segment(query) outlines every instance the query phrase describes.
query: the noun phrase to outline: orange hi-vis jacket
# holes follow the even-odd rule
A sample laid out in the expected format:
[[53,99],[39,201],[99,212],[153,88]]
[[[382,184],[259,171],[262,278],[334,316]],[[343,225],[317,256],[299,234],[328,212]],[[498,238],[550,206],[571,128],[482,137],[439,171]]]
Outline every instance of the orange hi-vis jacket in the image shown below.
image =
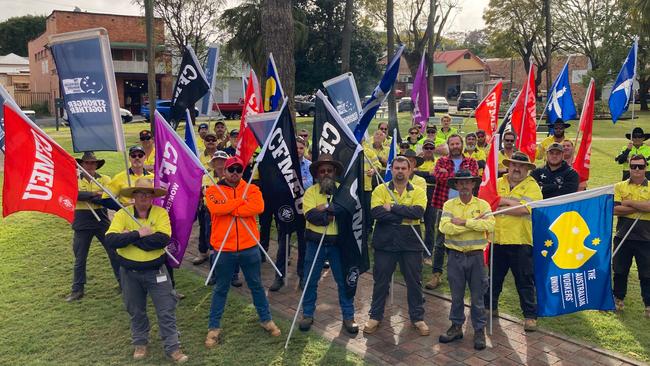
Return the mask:
[[[222,249],[225,252],[232,252],[241,251],[256,246],[259,235],[255,216],[264,211],[264,203],[260,189],[252,183],[246,193],[246,197],[242,199],[247,183],[242,179],[235,188],[228,185],[222,180],[215,186],[208,187],[205,193],[206,199],[206,205],[211,215],[211,233],[210,242],[215,250],[219,250],[234,216],[234,222]],[[251,236],[244,226],[243,222],[249,227],[255,238]]]

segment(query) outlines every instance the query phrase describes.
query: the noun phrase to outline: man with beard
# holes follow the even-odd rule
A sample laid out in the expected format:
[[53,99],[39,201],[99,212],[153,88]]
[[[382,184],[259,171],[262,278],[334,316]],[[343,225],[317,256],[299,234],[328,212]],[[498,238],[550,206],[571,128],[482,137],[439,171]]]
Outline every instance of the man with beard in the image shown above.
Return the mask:
[[217,144],[216,149],[220,150],[224,150],[227,146],[228,141],[227,128],[224,121],[220,120],[219,120],[215,122],[214,129],[214,134],[216,135],[217,139]]
[[558,118],[551,124],[547,125],[549,129],[553,128],[553,135],[546,137],[537,147],[537,152],[536,157],[538,160],[545,157],[545,153],[548,147],[553,143],[557,143],[561,144],[566,138],[565,133],[565,129],[571,126],[569,123],[565,123],[563,120]]
[[[473,158],[462,156],[463,148],[463,140],[458,134],[454,134],[448,137],[447,144],[450,153],[449,156],[443,156],[437,160],[434,170],[434,174],[436,181],[436,186],[432,197],[431,204],[436,210],[436,222],[435,227],[438,227],[438,223],[441,217],[443,205],[448,199],[458,197],[458,191],[448,188],[447,180],[453,177],[456,172],[462,170],[469,170],[474,176],[478,175],[478,164]],[[432,290],[438,287],[440,283],[443,270],[444,258],[445,251],[444,246],[444,235],[438,229],[434,247],[432,269],[433,275],[431,280],[427,283],[425,287]]]
[[199,137],[196,142],[196,147],[199,152],[203,151],[205,148],[205,144],[204,140],[206,135],[209,131],[209,125],[206,123],[200,123],[198,127],[198,133]]
[[443,207],[443,212],[440,224],[440,231],[446,235],[445,245],[448,251],[447,269],[452,301],[449,318],[452,324],[445,334],[441,335],[439,339],[440,343],[448,343],[463,337],[462,326],[465,322],[464,304],[465,288],[469,285],[471,302],[471,317],[474,330],[474,349],[481,350],[486,347],[485,332],[486,318],[483,298],[487,287],[487,278],[485,270],[483,251],[487,243],[487,235],[494,230],[495,220],[493,216],[485,217],[491,211],[490,206],[487,202],[474,196],[474,189],[481,183],[481,177],[472,176],[469,171],[460,171],[448,182],[451,187],[458,190],[459,196],[446,202]]
[[515,144],[517,136],[513,131],[506,131],[503,135],[503,149],[499,150],[498,161],[498,173],[499,177],[508,172],[508,167],[502,162],[506,159],[510,159],[515,151],[516,151]]
[[486,153],[482,150],[478,148],[477,141],[477,135],[474,133],[468,133],[465,138],[466,145],[463,152],[463,156],[472,158],[477,161],[479,168],[479,176],[481,176],[484,168],[487,157]]
[[212,133],[207,133],[204,138],[205,145],[205,149],[199,154],[199,159],[203,165],[206,169],[211,170],[210,163],[214,155],[218,149],[218,138],[216,134]]
[[391,279],[398,262],[407,286],[407,298],[410,321],[421,336],[429,335],[429,329],[424,320],[424,300],[421,287],[422,253],[423,249],[413,229],[419,233],[420,221],[423,216],[426,203],[426,194],[424,190],[409,182],[410,165],[408,157],[397,156],[393,161],[391,169],[392,173],[392,180],[375,188],[372,194],[372,216],[377,223],[373,237],[374,259],[373,278],[374,282],[372,300],[368,321],[364,328],[364,333],[371,334],[375,332],[384,316],[384,309],[389,290]]
[[[345,289],[345,277],[340,249],[337,243],[338,228],[335,219],[338,213],[344,209],[330,202],[337,189],[338,185],[335,179],[343,172],[343,166],[329,154],[321,154],[316,161],[311,164],[310,171],[317,182],[306,190],[303,199],[303,210],[305,214],[306,224],[305,238],[307,242],[306,247],[306,256],[304,266],[304,274],[309,278],[305,289],[303,305],[303,317],[299,323],[299,330],[308,331],[313,324],[316,305],[318,284],[325,260],[329,260],[332,274],[337,285],[339,304],[341,309],[344,329],[352,335],[358,334],[358,326],[354,319],[354,298],[347,296]],[[309,274],[313,265],[314,273]],[[322,239],[322,247],[318,250]]]
[[[531,208],[527,206],[522,206],[497,215],[496,220],[493,249],[493,269],[492,278],[493,314],[498,314],[498,302],[508,270],[512,270],[524,318],[524,331],[536,331],[537,309],[534,280],[532,249],[532,231]],[[536,166],[530,162],[528,156],[521,152],[515,152],[510,159],[505,159],[504,163],[508,165],[508,173],[497,180],[497,192],[500,199],[498,210],[507,209],[542,199],[542,193],[538,184],[528,173]],[[486,307],[489,307],[489,292],[484,297]]]
[[558,143],[553,143],[547,148],[546,159],[546,164],[542,167],[537,168],[532,171],[531,175],[538,183],[541,189],[544,199],[559,196],[578,191],[579,179],[578,173],[563,159],[564,150],[562,145]]

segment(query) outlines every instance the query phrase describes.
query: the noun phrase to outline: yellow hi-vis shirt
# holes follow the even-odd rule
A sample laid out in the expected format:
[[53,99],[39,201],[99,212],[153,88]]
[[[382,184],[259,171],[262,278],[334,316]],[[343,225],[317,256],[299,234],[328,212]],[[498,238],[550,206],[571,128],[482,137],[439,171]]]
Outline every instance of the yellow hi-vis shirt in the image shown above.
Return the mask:
[[[305,191],[303,198],[303,212],[306,213],[322,204],[328,204],[327,196],[321,193],[320,192],[320,183],[316,183]],[[318,226],[311,223],[307,219],[306,225],[306,229],[322,235],[327,229],[326,235],[329,236],[338,234],[338,230],[336,222],[332,221],[326,226]],[[340,186],[337,182],[336,187]]]
[[[426,180],[422,177],[414,174],[409,180],[410,183],[417,187],[421,188],[425,192],[425,196],[426,196],[427,184]],[[426,204],[424,207],[426,208]]]
[[[614,187],[614,202],[622,202],[623,200],[644,201],[650,200],[650,185],[646,179],[642,184],[632,184],[629,179],[618,183]],[[640,220],[650,220],[650,212],[637,212],[628,215],[620,216],[632,219],[639,217]]]
[[[153,232],[159,232],[171,236],[171,228],[170,219],[166,210],[159,206],[152,205],[147,218],[137,218],[142,225],[151,227]],[[156,259],[164,254],[164,249],[158,249],[150,251],[143,250],[134,245],[130,244],[125,247],[116,249],[117,254],[126,259],[137,262],[148,262]],[[141,227],[124,211],[126,210],[133,214],[135,209],[132,205],[123,209],[117,211],[109,228],[105,235],[113,233],[122,233],[125,231],[132,231],[137,230]]]
[[[78,182],[78,192],[102,192],[102,189],[98,186],[91,180],[86,179],[81,177],[86,175],[80,175]],[[88,210],[91,208],[94,210],[101,209],[104,207],[87,201],[77,201],[75,210]],[[95,179],[103,186],[108,188],[108,187],[112,179],[108,176],[95,173]]]
[[[531,208],[527,207],[529,214],[524,216],[515,216],[504,214],[496,215],[495,237],[494,242],[497,244],[525,244],[532,245],[532,231]],[[497,180],[497,191],[499,196],[503,198],[514,199],[518,201],[522,204],[543,199],[540,187],[533,177],[528,176],[511,190],[508,180],[508,174],[503,174],[505,175]]]
[[155,162],[155,158],[156,154],[155,147],[153,147],[151,152],[148,157],[147,155],[145,158],[144,165],[147,166],[154,166]]
[[[127,178],[126,171],[122,171],[115,175],[109,184],[107,188],[109,188],[112,192],[118,199],[122,205],[130,205],[132,202],[130,198],[120,196],[121,189],[129,187]],[[150,172],[145,169],[142,175],[136,175],[129,167],[129,174],[131,186],[134,186],[136,179],[143,178],[154,179],[154,174]],[[104,198],[108,197],[107,194]]]
[[[481,149],[477,147],[473,152],[464,151],[463,154],[465,157],[469,157],[472,158],[478,162],[479,160],[486,162],[487,160],[487,156],[485,152]],[[483,168],[480,168],[478,172],[478,176],[482,176],[483,172]]]
[[[480,215],[491,212],[490,205],[485,201],[476,197],[472,197],[470,201],[465,205],[460,198],[456,197],[445,202],[439,226],[439,231],[445,235],[445,246],[451,249],[464,252],[484,249],[487,244],[487,234],[494,231],[495,225],[495,220],[494,216],[477,219]],[[465,226],[455,225],[450,221],[454,217],[467,220]]]
[[374,167],[378,172],[382,167],[382,166],[374,150],[374,149],[363,146],[363,152],[365,155],[364,160],[364,191],[372,191],[372,183],[373,179],[377,179],[375,174],[369,176],[365,174],[366,171]]
[[[409,183],[400,196],[398,192],[394,187],[393,182],[388,182],[377,186],[373,191],[371,201],[371,209],[380,206],[382,206],[387,203],[408,206],[419,206],[425,209],[427,204],[426,187],[423,189],[413,184]],[[420,225],[420,219],[408,219],[404,218],[401,223],[403,225]],[[390,190],[396,198],[397,202],[394,201],[390,193]]]
[[[536,159],[539,160],[545,160],[546,158],[546,150],[552,143],[556,142],[555,137],[552,135],[543,139],[538,145],[536,153]],[[559,142],[561,144],[564,140],[568,140],[567,139],[565,136],[563,140]]]

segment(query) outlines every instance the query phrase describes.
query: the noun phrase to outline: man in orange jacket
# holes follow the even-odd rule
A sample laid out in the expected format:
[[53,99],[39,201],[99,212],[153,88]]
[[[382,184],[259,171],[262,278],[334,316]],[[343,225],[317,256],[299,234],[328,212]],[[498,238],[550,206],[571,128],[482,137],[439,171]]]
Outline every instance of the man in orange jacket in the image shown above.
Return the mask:
[[[224,166],[224,178],[218,182],[217,186],[211,186],[206,191],[206,204],[211,216],[212,223],[210,243],[217,252],[221,247],[221,254],[215,268],[215,273],[217,280],[214,288],[209,318],[209,330],[205,343],[206,347],[211,348],[218,344],[221,332],[220,322],[223,314],[230,285],[230,280],[235,267],[239,266],[243,272],[259,317],[261,326],[273,336],[278,336],[282,333],[272,320],[268,301],[261,280],[261,259],[260,252],[256,247],[259,236],[255,217],[264,211],[264,203],[261,192],[256,185],[251,184],[246,191],[247,184],[241,179],[245,164],[236,155],[227,159]],[[252,236],[245,227],[250,229]]]

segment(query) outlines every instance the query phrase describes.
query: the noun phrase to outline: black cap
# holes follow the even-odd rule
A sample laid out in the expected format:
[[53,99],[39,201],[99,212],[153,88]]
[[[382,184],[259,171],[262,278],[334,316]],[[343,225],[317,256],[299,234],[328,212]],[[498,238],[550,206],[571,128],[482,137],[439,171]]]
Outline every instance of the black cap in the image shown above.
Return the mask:
[[205,129],[209,129],[209,125],[206,123],[201,123],[200,125],[199,123],[198,129],[200,130],[204,128]]
[[239,131],[238,129],[234,129],[230,131],[230,136],[232,137],[234,136],[238,136],[239,135]]
[[135,145],[129,148],[129,154],[133,153],[134,152],[141,151],[139,152],[145,153],[145,151],[143,147],[139,145]]

